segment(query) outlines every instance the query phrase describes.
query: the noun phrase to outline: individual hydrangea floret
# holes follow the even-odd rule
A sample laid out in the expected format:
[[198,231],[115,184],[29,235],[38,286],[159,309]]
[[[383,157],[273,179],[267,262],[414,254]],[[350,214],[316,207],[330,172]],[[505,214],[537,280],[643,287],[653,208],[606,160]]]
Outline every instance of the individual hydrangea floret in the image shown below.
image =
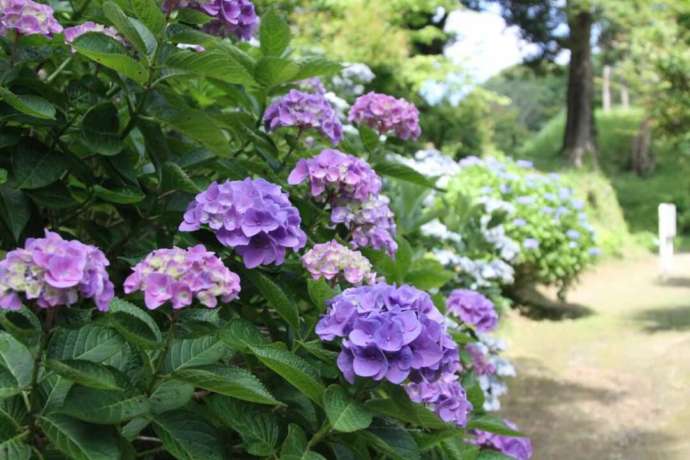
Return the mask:
[[13,30],[20,35],[32,35],[37,34],[49,37],[54,34],[62,32],[63,28],[53,16],[54,11],[51,6],[35,2],[31,0],[0,0],[0,35],[5,35],[8,30]]
[[493,303],[483,295],[475,291],[464,289],[453,290],[447,300],[447,308],[448,312],[456,316],[464,322],[473,326],[480,332],[488,332],[492,330],[496,327],[498,320],[498,316],[495,310]]
[[352,383],[357,376],[379,381],[385,379],[397,385],[409,378],[414,382],[433,382],[444,376],[454,374],[460,367],[457,345],[447,333],[443,317],[434,305],[429,295],[406,284],[401,287],[380,283],[376,285],[348,288],[329,302],[329,309],[316,326],[316,332],[323,341],[331,341],[337,338],[342,338],[341,351],[337,360],[338,366],[346,379]]
[[375,195],[363,203],[353,202],[348,202],[341,206],[334,207],[331,214],[331,221],[337,224],[342,223],[351,230],[352,235],[351,244],[354,248],[371,247],[378,250],[383,250],[392,257],[397,251],[397,244],[395,240],[396,226],[394,219],[394,215],[389,206],[390,201],[385,195]]
[[416,107],[408,101],[379,93],[371,92],[357,98],[349,113],[348,120],[353,123],[362,123],[375,130],[380,134],[393,134],[403,140],[417,139],[421,134],[421,129],[419,123],[419,113]]
[[376,278],[376,273],[372,271],[372,266],[368,259],[362,255],[359,251],[354,251],[340,244],[336,241],[331,241],[327,243],[317,244],[302,257],[302,262],[311,275],[313,279],[319,279],[324,278],[328,280],[332,280],[340,275],[346,281],[351,284],[356,285],[364,283],[371,284],[375,282]]
[[464,389],[458,380],[457,376],[449,376],[430,383],[429,382],[411,383],[406,385],[405,389],[411,400],[417,403],[423,404],[435,412],[440,418],[446,422],[453,423],[459,426],[466,426],[469,414],[473,408],[472,404],[468,401],[466,393]]
[[93,21],[88,21],[76,26],[70,27],[64,29],[64,38],[66,43],[71,45],[78,37],[86,33],[93,32],[102,33],[122,42],[122,38],[118,34],[116,29],[92,22]]
[[224,303],[234,300],[240,291],[240,278],[227,268],[219,258],[200,244],[187,249],[176,248],[155,250],[133,267],[133,273],[125,280],[124,289],[127,294],[137,291],[143,291],[147,308],[154,310],[169,300],[175,310],[191,305],[195,298],[202,304],[209,308],[216,308],[219,296]]
[[316,129],[329,139],[334,145],[339,143],[342,138],[342,126],[332,106],[322,94],[313,94],[292,89],[288,94],[273,102],[267,109],[264,115],[264,123],[267,130],[273,131],[281,127],[296,127],[301,130],[308,129]]
[[41,308],[51,308],[63,305],[71,305],[82,299],[93,299],[99,311],[107,311],[114,294],[113,285],[106,270],[109,262],[101,250],[93,246],[82,243],[76,240],[64,240],[59,234],[45,230],[45,238],[28,238],[24,247],[10,251],[0,263],[0,309],[18,310],[22,304],[19,294],[23,294],[26,300],[33,301]]
[[[514,460],[529,460],[533,454],[533,448],[530,439],[526,437],[520,437],[500,435],[480,430],[472,430],[471,432],[475,437],[468,442],[486,448],[497,451]],[[516,425],[508,420],[503,421],[509,427],[514,430],[518,429]]]
[[205,31],[214,35],[223,36],[233,35],[242,40],[250,40],[255,33],[259,25],[259,19],[256,13],[254,4],[249,0],[212,0],[207,2],[201,1],[196,3],[197,8],[215,18],[203,27]]
[[293,185],[301,183],[308,179],[312,196],[325,199],[328,192],[333,198],[350,200],[365,201],[371,196],[380,192],[382,185],[380,178],[367,162],[356,157],[333,149],[325,149],[317,156],[307,159],[300,159],[288,178],[288,184]]
[[190,204],[179,227],[179,231],[195,231],[203,227],[207,227],[214,232],[219,242],[225,246],[233,248],[243,257],[244,264],[248,268],[272,264],[281,265],[284,261],[287,249],[300,250],[306,243],[306,235],[300,228],[301,218],[298,210],[290,202],[287,194],[282,191],[280,187],[263,179],[252,179],[248,178],[241,181],[229,181],[219,184],[214,182],[204,191],[198,194]]

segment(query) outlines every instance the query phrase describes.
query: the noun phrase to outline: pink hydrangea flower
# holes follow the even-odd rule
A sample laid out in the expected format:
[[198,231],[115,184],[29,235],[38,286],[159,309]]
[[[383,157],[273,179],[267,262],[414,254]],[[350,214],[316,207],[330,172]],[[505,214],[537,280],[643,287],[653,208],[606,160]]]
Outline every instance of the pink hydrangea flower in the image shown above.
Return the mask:
[[375,282],[376,278],[376,273],[372,271],[372,266],[368,259],[362,255],[359,251],[354,251],[340,244],[336,241],[331,241],[327,243],[317,244],[302,257],[302,262],[311,275],[313,279],[319,279],[324,278],[330,280],[340,276],[346,281],[351,284],[356,285],[364,283],[371,284]]
[[392,134],[403,140],[417,139],[421,134],[421,129],[419,123],[419,112],[413,104],[403,99],[397,99],[392,96],[371,92],[357,98],[350,111],[348,118],[350,122],[364,124],[375,130],[380,134]]
[[7,30],[14,30],[21,35],[30,35],[39,34],[49,37],[54,34],[62,32],[63,28],[53,16],[54,12],[52,8],[48,5],[37,3],[31,0],[0,0],[0,35],[4,35]]
[[89,32],[96,32],[105,34],[123,43],[122,37],[120,37],[116,29],[89,21],[88,21],[81,24],[63,29],[64,38],[66,43],[71,45],[79,36]]

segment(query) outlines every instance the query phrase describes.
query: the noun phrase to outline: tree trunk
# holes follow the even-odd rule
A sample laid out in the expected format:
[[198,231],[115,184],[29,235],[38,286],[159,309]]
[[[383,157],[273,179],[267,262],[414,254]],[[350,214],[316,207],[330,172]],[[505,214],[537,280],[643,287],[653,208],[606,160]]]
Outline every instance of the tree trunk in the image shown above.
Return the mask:
[[652,132],[652,122],[651,118],[645,118],[641,123],[639,127],[638,132],[632,142],[631,163],[631,169],[639,176],[644,176],[652,172],[655,167],[655,158],[651,150]]
[[611,79],[611,68],[608,64],[603,67],[602,84],[602,107],[604,112],[610,111],[611,107],[611,85],[610,87]]
[[590,153],[594,162],[596,162],[596,155],[595,132],[593,110],[593,95],[594,89],[591,50],[592,13],[587,10],[579,10],[572,13],[569,18],[570,35],[569,39],[571,54],[569,68],[567,95],[567,115],[563,146],[563,153],[574,166],[581,167],[586,154]]
[[621,104],[623,108],[627,109],[630,107],[630,103],[629,92],[627,85],[623,81],[620,88],[620,92]]

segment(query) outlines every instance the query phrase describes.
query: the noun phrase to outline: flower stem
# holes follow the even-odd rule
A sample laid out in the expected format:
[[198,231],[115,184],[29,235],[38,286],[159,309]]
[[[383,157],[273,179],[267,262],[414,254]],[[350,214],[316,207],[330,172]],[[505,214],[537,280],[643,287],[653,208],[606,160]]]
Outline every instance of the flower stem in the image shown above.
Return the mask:
[[175,328],[176,322],[178,318],[178,310],[173,310],[170,320],[170,325],[168,330],[166,339],[162,349],[154,364],[151,383],[149,389],[149,393],[152,392],[156,382],[156,378],[161,368],[168,350],[174,338]]
[[330,423],[326,419],[322,425],[320,429],[314,434],[308,443],[306,449],[307,451],[317,444],[330,432],[331,428]]

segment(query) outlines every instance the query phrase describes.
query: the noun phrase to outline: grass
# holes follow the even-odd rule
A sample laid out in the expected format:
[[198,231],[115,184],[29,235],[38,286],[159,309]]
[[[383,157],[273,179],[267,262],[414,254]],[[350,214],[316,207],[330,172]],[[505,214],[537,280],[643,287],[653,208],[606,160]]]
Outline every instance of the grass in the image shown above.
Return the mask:
[[658,141],[653,142],[653,150],[657,158],[657,169],[647,177],[642,178],[629,171],[629,159],[632,142],[644,113],[638,109],[616,109],[606,113],[598,111],[596,115],[599,155],[599,170],[590,166],[580,171],[569,169],[560,152],[564,127],[564,114],[557,115],[535,136],[527,141],[519,151],[517,156],[533,161],[537,168],[547,171],[557,171],[567,176],[575,188],[586,195],[591,205],[595,201],[593,221],[602,236],[605,251],[614,252],[616,247],[623,249],[631,243],[653,248],[657,231],[657,205],[662,202],[676,203],[678,215],[678,229],[680,245],[690,249],[690,158],[675,151],[670,146]]

